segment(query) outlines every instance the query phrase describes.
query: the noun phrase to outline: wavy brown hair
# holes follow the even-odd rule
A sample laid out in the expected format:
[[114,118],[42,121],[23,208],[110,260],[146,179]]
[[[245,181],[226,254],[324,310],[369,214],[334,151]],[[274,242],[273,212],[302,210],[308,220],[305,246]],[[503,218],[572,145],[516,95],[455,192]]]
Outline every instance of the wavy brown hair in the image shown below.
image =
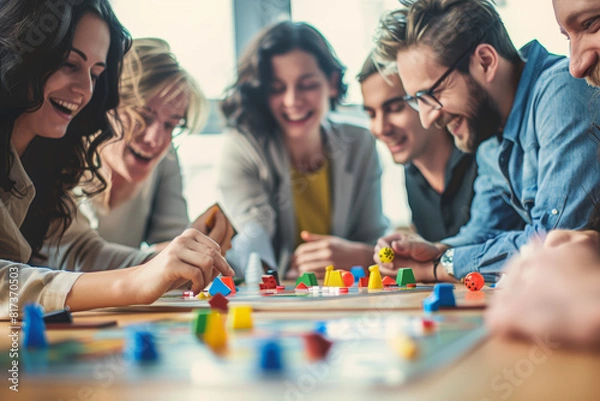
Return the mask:
[[[130,48],[131,37],[114,15],[108,0],[51,1],[41,0],[2,0],[0,6],[0,190],[22,196],[15,189],[15,183],[9,175],[15,157],[11,151],[11,137],[15,121],[22,113],[36,111],[44,101],[44,87],[49,77],[64,64],[71,48],[76,27],[82,16],[88,13],[96,14],[107,23],[110,33],[110,41],[105,70],[98,78],[93,95],[86,107],[73,118],[63,138],[57,139],[36,137],[27,148],[21,158],[24,167],[36,188],[36,194],[20,230],[36,254],[47,236],[57,234],[62,235],[70,224],[76,206],[70,192],[79,182],[83,175],[95,178],[100,164],[97,150],[99,145],[112,137],[106,112],[118,106],[118,84],[123,54]],[[101,184],[96,193],[106,187],[106,182],[99,176]]]

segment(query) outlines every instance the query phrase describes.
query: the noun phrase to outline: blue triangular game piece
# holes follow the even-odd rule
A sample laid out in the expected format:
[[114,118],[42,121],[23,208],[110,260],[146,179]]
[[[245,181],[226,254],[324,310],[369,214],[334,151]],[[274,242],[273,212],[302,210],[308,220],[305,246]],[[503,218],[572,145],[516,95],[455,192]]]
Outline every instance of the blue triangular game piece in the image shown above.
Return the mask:
[[216,277],[218,278],[215,278],[211,285],[209,289],[209,295],[214,296],[218,293],[219,293],[225,296],[229,295],[231,293],[231,289],[219,278],[221,277]]

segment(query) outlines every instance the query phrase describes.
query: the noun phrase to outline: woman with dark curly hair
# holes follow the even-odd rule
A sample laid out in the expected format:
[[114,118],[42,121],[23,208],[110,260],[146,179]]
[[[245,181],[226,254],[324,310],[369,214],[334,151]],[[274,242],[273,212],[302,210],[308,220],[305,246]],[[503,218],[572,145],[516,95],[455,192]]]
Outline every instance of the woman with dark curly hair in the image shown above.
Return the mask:
[[258,35],[239,61],[237,81],[229,88],[221,107],[231,131],[224,147],[218,180],[224,203],[241,235],[234,242],[233,252],[240,260],[231,260],[243,266],[250,250],[260,252],[264,264],[278,269],[281,277],[292,278],[304,272],[315,272],[322,277],[328,264],[346,270],[355,265],[372,265],[373,243],[386,232],[387,222],[382,212],[380,177],[381,171],[374,140],[367,129],[345,122],[332,120],[330,113],[342,100],[347,90],[343,80],[345,70],[327,40],[313,27],[305,23],[285,21],[268,28]]
[[[14,315],[28,302],[39,302],[46,310],[58,309],[67,305],[73,310],[153,301],[166,290],[191,279],[197,291],[209,283],[218,270],[225,274],[231,274],[231,270],[220,254],[218,245],[196,230],[189,230],[172,242],[167,249],[150,262],[124,270],[81,274],[28,266],[32,253],[38,251],[47,235],[61,235],[70,224],[75,206],[70,191],[87,171],[91,178],[97,178],[98,162],[97,149],[100,144],[111,138],[107,114],[118,105],[118,81],[123,54],[130,46],[130,37],[115,16],[107,0],[93,0],[53,2],[42,0],[7,0],[0,4],[0,239],[0,318]],[[101,186],[95,190],[102,190],[106,183],[100,179]]]

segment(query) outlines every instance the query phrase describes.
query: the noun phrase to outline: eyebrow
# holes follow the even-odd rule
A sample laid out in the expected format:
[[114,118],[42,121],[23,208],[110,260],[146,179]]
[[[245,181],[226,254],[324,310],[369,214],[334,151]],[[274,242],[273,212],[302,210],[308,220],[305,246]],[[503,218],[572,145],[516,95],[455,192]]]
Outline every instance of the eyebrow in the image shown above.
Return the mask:
[[[591,8],[576,10],[568,14],[565,20],[565,25],[570,26],[574,24],[582,15],[588,18],[600,14],[600,7],[594,7],[596,8]],[[563,28],[561,27],[561,33]]]
[[[76,48],[72,47],[71,50],[72,51],[79,55],[84,61],[88,61],[88,59],[84,52]],[[104,62],[97,62],[95,65],[106,67],[106,63]]]
[[400,101],[405,101],[404,96],[396,96],[398,97],[394,97],[387,100],[382,103],[382,107],[385,107],[392,103],[394,103]]

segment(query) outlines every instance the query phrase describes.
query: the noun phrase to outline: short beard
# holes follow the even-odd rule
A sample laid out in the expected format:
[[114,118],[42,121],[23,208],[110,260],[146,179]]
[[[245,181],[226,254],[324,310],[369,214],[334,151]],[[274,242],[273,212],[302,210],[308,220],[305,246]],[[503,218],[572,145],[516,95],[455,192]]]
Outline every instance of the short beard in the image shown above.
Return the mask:
[[465,143],[456,145],[464,152],[474,153],[481,143],[498,133],[501,121],[501,115],[497,104],[483,87],[469,75],[466,75],[466,81],[468,90],[469,102],[469,106],[471,117],[467,120],[469,129],[469,135]]
[[586,82],[591,86],[596,87],[600,87],[600,63],[596,63],[593,68],[593,69],[589,75],[585,77]]

